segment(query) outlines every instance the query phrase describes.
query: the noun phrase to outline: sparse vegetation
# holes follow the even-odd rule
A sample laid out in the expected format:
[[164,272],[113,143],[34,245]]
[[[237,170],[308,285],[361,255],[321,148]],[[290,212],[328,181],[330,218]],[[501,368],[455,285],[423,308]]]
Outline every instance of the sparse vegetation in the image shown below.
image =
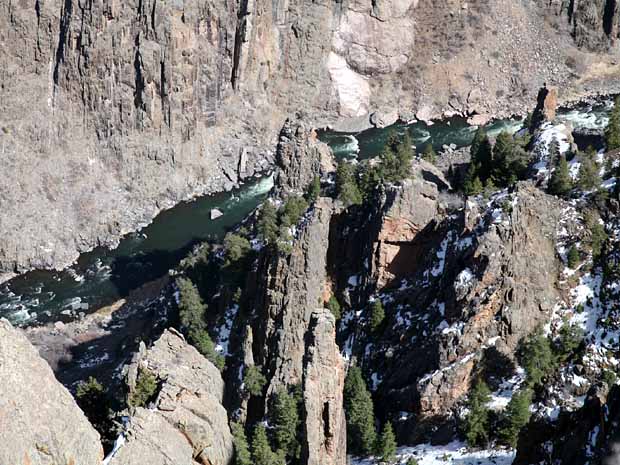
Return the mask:
[[128,399],[128,404],[133,407],[145,407],[151,401],[152,401],[157,392],[158,388],[157,380],[154,374],[146,368],[139,369],[135,387],[130,392]]
[[341,307],[336,297],[332,295],[329,299],[327,303],[327,307],[331,312],[334,316],[337,321],[341,318]]

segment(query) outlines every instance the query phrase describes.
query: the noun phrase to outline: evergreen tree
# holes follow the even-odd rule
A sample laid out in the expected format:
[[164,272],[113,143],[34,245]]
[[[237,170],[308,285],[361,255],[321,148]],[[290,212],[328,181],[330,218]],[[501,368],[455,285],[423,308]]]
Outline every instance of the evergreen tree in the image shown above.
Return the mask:
[[364,201],[368,201],[376,189],[383,183],[381,167],[373,165],[367,159],[358,165],[357,173],[358,187]]
[[230,233],[225,236],[224,243],[226,251],[225,264],[226,266],[230,266],[236,264],[244,259],[251,250],[251,246],[248,239],[238,234]]
[[253,465],[285,465],[285,461],[272,450],[269,442],[265,426],[260,424],[256,426],[252,442],[252,456],[254,460]]
[[206,319],[207,306],[204,304],[196,287],[189,279],[181,277],[177,279],[176,283],[179,290],[179,317],[182,330],[187,337],[188,342],[192,345],[203,355],[221,370],[224,365],[224,358],[216,353],[214,344],[207,331]]
[[517,443],[519,434],[523,427],[528,423],[531,416],[530,407],[532,400],[532,392],[530,388],[525,388],[514,393],[504,413],[503,418],[502,425],[499,431],[500,440],[505,444],[515,449]]
[[355,178],[355,171],[354,166],[350,163],[344,161],[339,163],[336,174],[336,188],[339,201],[340,200],[347,206],[361,204],[363,199]]
[[370,323],[371,329],[374,333],[381,325],[385,317],[385,312],[382,303],[380,299],[377,299],[372,302],[371,307],[371,319]]
[[490,400],[490,390],[484,381],[478,380],[471,390],[467,404],[469,411],[464,423],[464,430],[467,441],[471,447],[478,446],[484,446],[488,441],[489,431],[489,410],[486,405]]
[[81,381],[78,385],[76,393],[76,402],[85,414],[90,422],[100,434],[104,435],[108,433],[112,430],[113,424],[111,418],[111,410],[109,400],[102,385],[94,377],[89,377],[87,381]]
[[261,396],[263,388],[266,383],[266,378],[262,373],[260,367],[255,365],[251,365],[245,369],[243,382],[246,390],[253,396]]
[[553,172],[549,181],[548,190],[551,195],[564,196],[568,194],[572,187],[572,181],[569,172],[568,164],[564,155],[559,155],[559,160],[555,169]]
[[313,204],[317,200],[321,193],[321,184],[319,176],[315,176],[312,181],[309,185],[306,190],[305,198],[309,204]]
[[568,252],[567,257],[567,263],[568,267],[572,269],[576,269],[579,264],[580,260],[580,257],[579,252],[576,246],[572,245]]
[[346,414],[347,426],[347,434],[348,450],[357,455],[368,455],[372,453],[376,440],[376,433],[374,425],[374,410],[372,398],[364,380],[360,368],[356,366],[352,366],[349,370],[345,381],[344,394],[344,402]]
[[539,385],[555,370],[556,366],[555,359],[550,341],[539,329],[523,341],[521,349],[521,364],[525,370],[527,376],[526,381],[528,386],[533,388]]
[[616,97],[614,108],[611,113],[609,122],[605,132],[605,137],[608,151],[620,149],[620,97]]
[[332,295],[329,299],[327,303],[327,307],[331,312],[334,316],[337,321],[341,318],[341,307],[336,297]]
[[144,407],[151,401],[156,394],[158,387],[157,380],[151,371],[147,369],[139,369],[136,383],[128,398],[128,404],[133,407]]
[[285,201],[280,218],[281,225],[287,228],[298,223],[301,218],[308,208],[308,203],[303,197],[291,196]]
[[552,139],[548,145],[547,149],[548,155],[548,160],[549,166],[557,166],[560,160],[561,154],[559,142],[555,136],[553,136]]
[[272,409],[271,410],[271,424],[274,429],[274,434],[275,444],[278,449],[284,452],[286,456],[293,458],[298,457],[299,445],[297,441],[297,432],[299,424],[299,417],[297,403],[297,399],[285,389],[281,388],[275,395]]
[[384,462],[390,463],[394,461],[395,457],[397,442],[396,444],[396,440],[391,423],[387,422],[384,426],[383,430],[378,441],[377,449],[376,453],[381,459]]
[[576,325],[572,325],[567,321],[565,321],[560,330],[558,343],[556,347],[556,352],[558,360],[562,363],[568,362],[577,351],[582,344],[584,337],[584,333],[582,328]]
[[581,164],[578,177],[578,184],[580,188],[586,191],[596,190],[600,187],[601,181],[598,165],[595,160],[596,152],[592,149],[581,155]]
[[278,220],[277,211],[274,205],[268,200],[263,203],[260,213],[257,226],[259,237],[264,243],[271,246],[276,244],[278,237]]
[[592,253],[593,259],[596,263],[601,255],[608,237],[604,227],[600,222],[600,217],[594,212],[590,212],[586,214],[585,222],[590,234],[590,246]]
[[476,165],[472,163],[469,167],[467,172],[465,178],[463,185],[463,190],[466,196],[476,196],[482,193],[484,189],[484,187],[477,173]]
[[499,134],[493,149],[493,169],[492,174],[499,184],[499,185],[506,186],[513,184],[526,173],[528,162],[528,156],[522,147],[515,143],[514,139],[509,133],[505,131]]
[[421,158],[430,163],[435,163],[437,159],[437,155],[431,143],[428,143],[425,147],[422,153]]
[[235,465],[253,465],[252,458],[247,440],[243,426],[239,423],[233,422],[231,425],[231,429],[233,436],[233,442],[235,454]]
[[493,166],[493,160],[492,147],[489,139],[483,127],[480,127],[475,134],[471,147],[470,146],[471,162],[478,168],[474,176],[480,178],[480,182],[486,180],[491,174]]

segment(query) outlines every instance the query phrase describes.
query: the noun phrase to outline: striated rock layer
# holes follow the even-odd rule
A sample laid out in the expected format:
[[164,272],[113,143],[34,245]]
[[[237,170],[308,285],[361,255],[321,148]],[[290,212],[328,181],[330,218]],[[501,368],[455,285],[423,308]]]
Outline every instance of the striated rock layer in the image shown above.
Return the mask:
[[120,235],[150,221],[157,212],[191,196],[233,187],[237,182],[267,168],[273,159],[272,148],[287,115],[304,108],[313,123],[362,128],[402,119],[428,119],[450,111],[482,117],[521,112],[544,81],[564,89],[560,99],[570,99],[602,88],[612,91],[616,66],[606,51],[617,40],[617,8],[612,0],[564,2],[559,0],[515,1],[354,0],[342,2],[296,0],[275,3],[258,0],[235,2],[196,1],[40,0],[29,2],[0,0],[0,149],[3,162],[0,180],[0,274],[36,268],[62,267],[75,259],[78,252],[115,243]]

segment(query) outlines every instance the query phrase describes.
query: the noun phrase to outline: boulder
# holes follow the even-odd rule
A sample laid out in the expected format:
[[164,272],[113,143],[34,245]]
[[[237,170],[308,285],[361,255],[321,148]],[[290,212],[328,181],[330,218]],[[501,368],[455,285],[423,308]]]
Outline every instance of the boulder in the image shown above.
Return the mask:
[[[218,369],[189,344],[174,329],[165,331],[150,349],[140,351],[125,371],[130,392],[134,389],[137,375],[140,369],[147,369],[156,376],[159,383],[159,390],[149,409],[139,408],[132,414],[126,427],[126,442],[111,459],[110,465],[127,465],[142,463],[185,465],[195,465],[195,462],[211,465],[229,465],[233,455],[232,437],[228,424],[227,412],[223,406],[224,383]],[[149,458],[146,462],[143,453]]]
[[0,464],[49,465],[68,464],[91,465],[99,465],[104,457],[99,435],[84,415],[67,389],[57,381],[50,367],[39,355],[37,351],[28,341],[21,331],[13,328],[7,320],[1,319],[0,324]]

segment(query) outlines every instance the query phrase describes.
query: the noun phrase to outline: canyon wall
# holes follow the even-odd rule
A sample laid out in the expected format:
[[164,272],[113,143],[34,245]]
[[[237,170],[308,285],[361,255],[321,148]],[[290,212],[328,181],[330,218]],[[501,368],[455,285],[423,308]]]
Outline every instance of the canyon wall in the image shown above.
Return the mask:
[[271,165],[277,135],[288,114],[305,109],[314,125],[330,124],[343,128],[364,128],[375,122],[387,124],[397,119],[429,118],[455,112],[488,116],[522,112],[543,81],[562,86],[565,100],[596,91],[613,89],[613,44],[617,36],[617,8],[613,0],[591,2],[483,0],[416,0],[280,1],[248,0],[223,2],[107,0],[0,0],[0,155],[3,161],[0,182],[0,276],[33,268],[65,267],[79,252],[116,243],[119,236],[149,222],[157,212],[191,196],[229,189]]

